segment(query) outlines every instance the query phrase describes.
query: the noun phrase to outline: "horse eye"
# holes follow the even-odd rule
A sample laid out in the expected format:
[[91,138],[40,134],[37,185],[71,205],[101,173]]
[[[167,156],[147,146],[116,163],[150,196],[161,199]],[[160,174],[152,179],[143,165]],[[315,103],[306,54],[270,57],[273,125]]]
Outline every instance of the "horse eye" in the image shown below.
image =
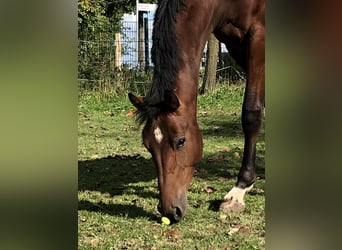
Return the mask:
[[186,141],[185,137],[182,137],[178,139],[176,143],[176,148],[178,149],[184,146]]

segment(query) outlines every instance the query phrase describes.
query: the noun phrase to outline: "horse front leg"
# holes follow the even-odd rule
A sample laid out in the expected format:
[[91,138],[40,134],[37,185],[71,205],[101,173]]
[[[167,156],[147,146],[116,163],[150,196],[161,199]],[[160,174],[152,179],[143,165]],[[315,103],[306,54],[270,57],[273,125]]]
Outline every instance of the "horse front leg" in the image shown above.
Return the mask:
[[224,212],[235,211],[243,211],[245,207],[244,197],[246,193],[251,190],[256,178],[256,167],[255,163],[256,157],[256,145],[257,139],[262,123],[264,111],[264,93],[265,89],[264,78],[264,40],[258,36],[258,33],[255,33],[255,38],[252,42],[249,52],[248,69],[248,75],[242,110],[242,126],[245,138],[242,165],[239,171],[236,184],[224,197],[223,201],[220,206],[220,210]]
[[251,190],[256,179],[256,167],[255,163],[256,155],[256,147],[257,137],[259,133],[262,122],[263,112],[263,106],[255,104],[251,105],[251,108],[247,108],[248,97],[246,97],[242,115],[242,125],[245,136],[244,152],[243,155],[242,165],[239,171],[236,184],[225,196],[221,205],[220,210],[224,212],[235,211],[243,211],[245,208],[245,204],[244,199],[245,193]]

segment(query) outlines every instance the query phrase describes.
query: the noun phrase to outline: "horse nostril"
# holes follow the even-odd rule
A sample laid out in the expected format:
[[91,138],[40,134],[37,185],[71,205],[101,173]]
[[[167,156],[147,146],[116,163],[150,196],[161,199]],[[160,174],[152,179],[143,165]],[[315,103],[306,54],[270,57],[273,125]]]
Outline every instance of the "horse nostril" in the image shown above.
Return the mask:
[[174,212],[173,216],[175,221],[180,221],[182,219],[183,215],[182,209],[178,207],[176,207],[172,210],[174,210]]
[[176,207],[172,206],[170,206],[168,210],[165,210],[162,206],[160,202],[157,207],[157,208],[161,215],[167,217],[174,223],[176,223],[180,221],[184,216],[184,212],[182,208],[177,206]]

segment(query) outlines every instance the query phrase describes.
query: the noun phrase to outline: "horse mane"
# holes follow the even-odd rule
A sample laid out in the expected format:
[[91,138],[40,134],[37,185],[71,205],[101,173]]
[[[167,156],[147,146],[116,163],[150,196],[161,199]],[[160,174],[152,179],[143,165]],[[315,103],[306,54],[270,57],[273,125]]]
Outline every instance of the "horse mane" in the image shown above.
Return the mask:
[[153,119],[159,115],[163,110],[163,102],[165,97],[165,93],[168,93],[174,89],[176,77],[178,70],[178,49],[175,26],[176,20],[176,15],[185,7],[184,0],[159,0],[154,20],[152,37],[153,43],[151,52],[152,54],[152,61],[154,65],[154,71],[152,85],[150,89],[147,93],[144,99],[144,104],[142,109],[138,110],[137,117],[140,124]]

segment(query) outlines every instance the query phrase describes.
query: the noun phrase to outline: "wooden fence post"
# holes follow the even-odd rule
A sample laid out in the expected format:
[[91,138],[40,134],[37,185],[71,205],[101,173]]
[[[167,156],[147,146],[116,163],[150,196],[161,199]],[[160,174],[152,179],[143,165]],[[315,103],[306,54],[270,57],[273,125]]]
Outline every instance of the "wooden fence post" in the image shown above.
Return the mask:
[[121,41],[121,37],[120,33],[115,33],[115,52],[114,56],[115,60],[114,61],[114,66],[116,70],[121,71],[121,56],[122,50]]

